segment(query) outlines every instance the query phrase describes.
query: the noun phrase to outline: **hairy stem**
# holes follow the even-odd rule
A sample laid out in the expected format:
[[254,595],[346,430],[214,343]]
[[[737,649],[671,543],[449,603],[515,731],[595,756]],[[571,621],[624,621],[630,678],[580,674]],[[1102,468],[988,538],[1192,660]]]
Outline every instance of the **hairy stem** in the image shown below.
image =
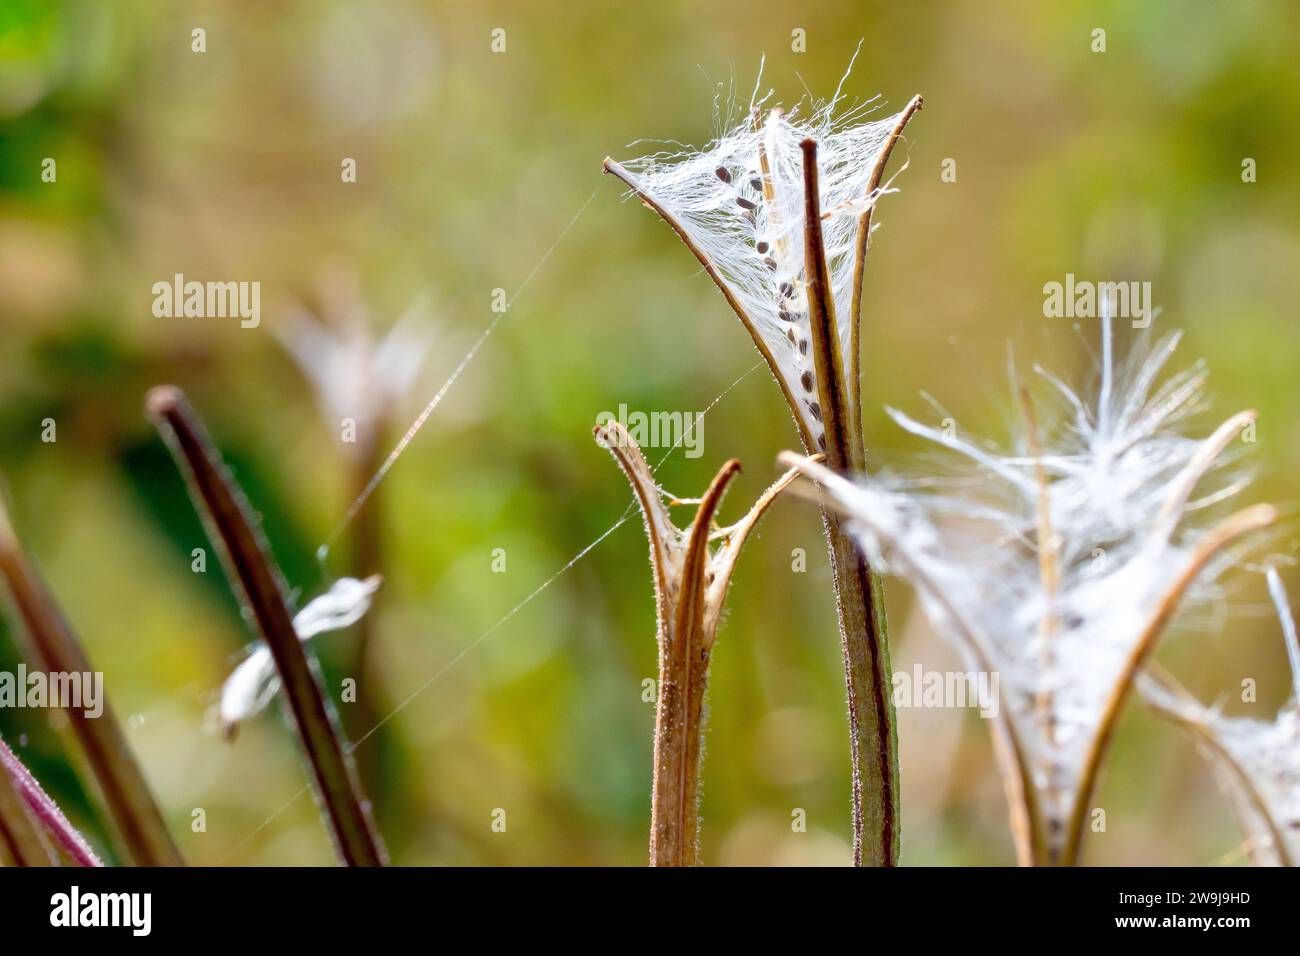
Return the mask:
[[149,393],[146,410],[163,435],[188,480],[191,495],[222,558],[233,587],[272,654],[298,734],[308,760],[339,858],[350,866],[377,866],[387,864],[387,855],[370,819],[369,808],[356,779],[355,768],[345,748],[334,709],[322,690],[317,666],[295,631],[283,581],[245,499],[182,392],[174,386],[160,386]]
[[[0,783],[0,791],[8,790],[19,797],[29,818],[43,829],[75,864],[86,867],[99,867],[103,865],[82,835],[75,829],[21,761],[6,744],[4,740],[0,739]],[[0,841],[12,846],[11,805],[6,792],[0,792],[0,830],[7,831],[0,835]],[[17,865],[48,865],[52,860],[44,846],[38,858],[31,859],[33,849],[29,843],[23,854],[28,860]],[[27,839],[23,834],[19,834],[19,840]]]
[[739,463],[732,459],[719,471],[702,500],[690,530],[683,561],[679,589],[669,618],[661,620],[659,640],[661,648],[659,695],[656,719],[655,759],[650,846],[650,861],[653,866],[690,866],[698,862],[699,786],[703,709],[712,641],[705,625],[709,558],[708,543],[711,524],[727,485],[739,471]]
[[[895,714],[890,690],[892,682],[881,586],[860,549],[847,532],[839,515],[822,509],[836,587],[836,597],[845,667],[851,742],[855,865],[889,866],[897,863],[900,843],[898,817],[899,787]],[[805,266],[811,345],[825,437],[826,466],[840,475],[865,470],[865,453],[861,431],[856,426],[840,350],[833,298],[822,236],[816,141],[808,139],[802,141],[805,203]]]
[[0,866],[49,866],[55,863],[54,857],[41,837],[37,823],[17,775],[10,769],[17,759],[0,740]]
[[[183,866],[183,861],[164,822],[159,805],[152,792],[107,699],[103,699],[100,716],[91,718],[83,708],[69,707],[64,710],[106,808],[121,857],[138,866]],[[24,626],[30,658],[46,673],[95,673],[91,661],[24,552],[0,504],[0,567]]]

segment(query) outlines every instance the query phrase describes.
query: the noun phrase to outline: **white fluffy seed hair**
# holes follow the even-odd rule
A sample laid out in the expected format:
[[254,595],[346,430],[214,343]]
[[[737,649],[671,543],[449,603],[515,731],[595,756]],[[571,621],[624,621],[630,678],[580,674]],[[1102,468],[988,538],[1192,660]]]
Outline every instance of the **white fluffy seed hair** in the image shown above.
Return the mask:
[[1273,865],[1300,865],[1300,644],[1297,640],[1296,625],[1280,576],[1272,566],[1267,571],[1269,589],[1283,633],[1291,669],[1292,693],[1272,721],[1224,716],[1218,707],[1207,707],[1166,680],[1145,676],[1138,683],[1145,700],[1155,709],[1192,730],[1209,762],[1218,772],[1246,836],[1252,858]]
[[322,321],[300,305],[289,312],[285,322],[272,325],[278,339],[300,367],[317,392],[319,403],[332,424],[349,417],[364,426],[371,424],[403,397],[420,372],[437,332],[429,317],[429,302],[423,296],[412,303],[382,338],[376,342],[363,314],[349,313],[343,316],[337,328]]
[[[965,437],[958,430],[931,428],[891,409],[901,427],[940,446],[942,476],[919,478],[885,474],[853,482],[810,464],[803,469],[850,519],[853,530],[876,565],[911,582],[935,628],[980,668],[999,671],[1003,713],[1022,744],[1051,839],[1059,837],[1106,704],[1155,607],[1189,563],[1198,535],[1185,516],[1240,489],[1244,479],[1218,467],[1217,490],[1192,501],[1192,491],[1252,415],[1234,416],[1209,439],[1198,441],[1182,433],[1186,418],[1201,405],[1205,369],[1200,364],[1156,383],[1177,342],[1176,334],[1154,342],[1147,333],[1118,370],[1111,359],[1111,324],[1106,318],[1097,398],[1088,403],[1058,378],[1038,370],[1057,406],[1055,424],[1039,435],[1027,413],[1024,433],[1009,452]],[[1232,561],[1225,556],[1211,563],[1184,604],[1215,599],[1212,580]],[[1055,582],[1046,584],[1038,546],[1045,503],[1050,522]]]
[[[259,643],[227,679],[223,687],[218,709],[221,726],[228,735],[233,734],[240,723],[251,718],[264,709],[279,689],[279,681],[270,649],[263,643]],[[323,632],[345,628],[359,620],[368,610],[381,581],[377,575],[363,580],[347,577],[337,580],[326,593],[314,599],[294,616],[293,625],[299,639],[305,641]]]
[[810,346],[804,267],[805,202],[801,142],[810,137],[817,142],[823,239],[836,311],[840,350],[848,368],[851,330],[850,312],[855,276],[857,232],[861,218],[889,188],[871,188],[874,171],[902,113],[867,121],[875,101],[846,105],[841,84],[829,101],[807,99],[788,111],[768,107],[773,93],[760,93],[762,66],[758,81],[743,111],[732,99],[725,108],[714,101],[720,135],[701,150],[678,145],[619,164],[633,188],[654,200],[678,225],[714,269],[769,352],[802,425],[815,440],[824,433],[816,408],[817,386]]

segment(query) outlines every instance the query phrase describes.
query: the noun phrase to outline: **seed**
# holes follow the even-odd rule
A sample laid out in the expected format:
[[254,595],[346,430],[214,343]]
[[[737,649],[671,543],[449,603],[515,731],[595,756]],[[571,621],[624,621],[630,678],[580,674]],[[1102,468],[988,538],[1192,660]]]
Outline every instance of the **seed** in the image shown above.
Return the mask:
[[[805,391],[812,392],[814,381],[812,372],[806,369],[801,376],[801,382]],[[820,419],[820,414],[818,409],[816,403],[812,403],[810,408],[815,409],[814,415]]]
[[822,420],[822,416],[819,404],[816,402],[809,402],[808,407],[810,412],[816,421],[821,422]]
[[732,177],[729,171],[723,167],[719,166],[715,171],[715,175],[723,182],[729,184],[732,182]]
[[749,200],[743,197],[737,196],[736,201],[738,205],[747,210],[751,211],[757,208],[756,204]]
[[766,254],[769,248],[769,244],[765,241],[759,241],[756,246],[756,251],[760,254]]

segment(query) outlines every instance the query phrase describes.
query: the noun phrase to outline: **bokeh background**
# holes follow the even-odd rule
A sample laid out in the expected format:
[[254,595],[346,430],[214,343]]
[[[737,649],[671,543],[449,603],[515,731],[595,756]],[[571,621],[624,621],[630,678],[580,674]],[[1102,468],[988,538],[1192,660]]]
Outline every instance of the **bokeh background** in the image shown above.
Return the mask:
[[[185,3],[6,0],[0,7],[0,470],[15,523],[96,663],[188,859],[199,864],[324,864],[333,861],[288,725],[272,707],[228,745],[211,725],[214,696],[250,640],[217,563],[192,573],[191,549],[208,546],[173,465],[141,413],[145,390],[164,381],[184,386],[263,517],[278,560],[305,600],[368,553],[387,580],[369,623],[364,705],[340,705],[353,738],[406,702],[358,751],[389,847],[399,864],[640,864],[645,860],[653,708],[641,694],[655,667],[653,598],[642,528],[631,519],[504,621],[507,615],[625,513],[630,491],[590,429],[603,409],[699,410],[739,379],[707,416],[702,458],[672,457],[660,473],[669,490],[691,496],[732,455],[747,467],[729,499],[734,514],[773,478],[775,454],[796,440],[786,409],[742,328],[671,232],[599,172],[602,157],[640,155],[639,137],[708,142],[716,93],[752,89],[761,54],[779,100],[832,92],[862,39],[846,92],[896,111],[917,91],[926,101],[897,156],[911,162],[880,210],[864,308],[865,429],[874,463],[904,460],[917,450],[881,413],[885,402],[925,415],[924,389],[973,429],[1000,436],[1016,415],[1005,384],[1007,350],[1085,380],[1093,330],[1042,317],[1042,284],[1065,277],[1151,280],[1163,325],[1187,332],[1179,360],[1209,359],[1215,411],[1261,410],[1251,498],[1292,503],[1300,470],[1300,366],[1299,9],[1292,3],[738,3]],[[743,557],[714,659],[703,789],[703,856],[709,864],[845,864],[849,858],[849,789],[842,677],[829,574],[816,511],[793,499],[773,509]],[[1240,835],[1210,773],[1180,733],[1132,708],[1098,798],[1109,829],[1088,839],[1089,863],[1241,864]],[[901,710],[905,863],[1011,863],[1013,855],[986,728],[972,711]],[[298,309],[382,333],[423,296],[431,353],[369,450],[342,444],[335,418],[279,339]],[[1257,575],[1240,575],[1224,618],[1180,621],[1161,656],[1200,695],[1237,711],[1240,680],[1259,681],[1258,716],[1271,715],[1289,688],[1283,644]],[[383,455],[491,320],[493,289],[513,297],[509,312],[324,565],[314,553],[342,516],[375,454]],[[46,714],[5,710],[0,729],[102,852],[111,852],[102,822]],[[262,323],[153,317],[151,285],[174,275],[262,282]],[[898,583],[888,591],[897,667],[958,668]],[[332,689],[355,670],[360,627],[315,639]],[[0,669],[19,660],[12,618],[0,625]],[[358,182],[340,182],[342,158],[357,160]],[[190,52],[193,28],[206,29],[207,53]],[[43,158],[57,159],[57,183],[41,182]],[[807,53],[791,52],[792,29],[806,30]],[[807,811],[807,833],[791,832],[793,809]],[[506,29],[506,53],[490,52],[495,27]],[[1241,181],[1244,158],[1257,161],[1258,182]],[[57,442],[41,442],[43,419],[57,421]],[[940,181],[943,159],[956,159],[957,181]],[[807,550],[807,572],[792,572],[793,549]],[[492,832],[493,809],[507,810],[507,832]],[[206,810],[206,832],[191,831],[193,809]],[[358,343],[340,361],[365,361]]]

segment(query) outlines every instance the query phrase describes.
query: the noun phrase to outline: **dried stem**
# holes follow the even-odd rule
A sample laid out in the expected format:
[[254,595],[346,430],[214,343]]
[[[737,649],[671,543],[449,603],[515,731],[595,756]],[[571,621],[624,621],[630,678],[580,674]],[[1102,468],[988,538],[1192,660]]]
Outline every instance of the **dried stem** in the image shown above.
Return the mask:
[[1252,775],[1221,742],[1209,726],[1191,716],[1190,710],[1203,711],[1201,704],[1168,673],[1153,662],[1144,668],[1143,676],[1169,695],[1179,699],[1190,712],[1182,712],[1176,707],[1167,706],[1148,695],[1147,704],[1164,716],[1190,732],[1201,746],[1208,750],[1230,777],[1232,783],[1239,787],[1243,798],[1262,821],[1268,832],[1268,838],[1276,852],[1278,865],[1288,867],[1294,865],[1288,853],[1281,825],[1276,821],[1267,801],[1258,788]]
[[1110,744],[1119,717],[1137,674],[1146,662],[1189,587],[1213,557],[1238,538],[1271,525],[1277,518],[1277,511],[1269,505],[1258,505],[1238,512],[1214,528],[1199,543],[1185,566],[1156,605],[1152,615],[1126,659],[1103,710],[1096,732],[1090,744],[1073,801],[1064,847],[1057,862],[1072,866],[1078,863],[1088,807],[1095,789],[1101,764]]
[[698,858],[698,797],[703,705],[713,636],[704,629],[707,581],[709,530],[725,490],[740,469],[740,463],[733,458],[719,471],[701,501],[687,540],[672,624],[662,637],[663,649],[657,716],[650,855],[655,866],[682,866],[694,864]]
[[[861,216],[856,236],[854,280],[850,310],[850,345],[848,382],[851,393],[851,408],[857,431],[861,434],[860,353],[860,333],[862,296],[866,258],[870,248],[871,223],[874,203]],[[923,107],[923,98],[918,94],[911,99],[900,115],[878,158],[868,185],[867,196],[868,200],[880,188],[887,163],[907,124],[915,113]]]
[[[345,726],[354,739],[366,734],[370,736],[367,746],[354,755],[363,792],[380,794],[381,773],[385,742],[390,727],[382,722],[381,695],[377,670],[374,665],[377,624],[377,617],[373,610],[356,623],[356,639],[350,655],[347,673],[355,679],[358,691],[355,702],[345,709]],[[358,512],[353,528],[352,573],[356,578],[363,579],[383,572],[382,506],[379,501],[383,488],[375,488],[366,507]],[[365,432],[363,440],[350,462],[354,496],[363,494],[372,477],[382,465],[385,454],[378,438],[386,432],[387,417],[381,415]]]
[[[897,741],[889,655],[880,582],[836,513],[823,508],[824,525],[832,560],[846,676],[852,760],[855,865],[888,866],[897,864],[899,850]],[[862,435],[850,405],[822,236],[816,141],[809,139],[802,141],[805,202],[805,267],[811,343],[825,437],[826,464],[834,472],[844,474],[865,470],[865,454]]]
[[[131,750],[109,703],[105,698],[100,716],[92,718],[81,708],[69,707],[64,710],[100,793],[112,824],[117,847],[123,858],[139,866],[180,866],[184,863],[168,831],[157,802]],[[47,673],[95,673],[88,656],[25,554],[0,503],[0,571],[6,580],[17,610],[23,620],[29,654],[35,664]]]
[[[0,843],[13,847],[13,831],[25,825],[16,819],[8,794],[17,794],[22,815],[45,831],[75,864],[86,867],[98,867],[103,865],[82,835],[74,828],[17,756],[0,738],[0,832]],[[33,856],[34,847],[28,842],[21,856],[14,854],[10,858],[19,865],[48,865],[57,858],[50,855],[49,848],[37,837],[42,853]],[[18,840],[27,840],[27,835],[19,833]]]
[[283,581],[241,490],[224,466],[212,442],[182,392],[174,386],[161,386],[150,391],[146,404],[148,413],[163,435],[188,480],[191,496],[222,559],[232,586],[271,651],[300,740],[306,754],[340,860],[353,867],[386,865],[387,855],[370,819],[369,807],[357,783],[354,766],[346,750],[333,707],[322,690],[317,666],[295,631]]
[[1282,631],[1291,673],[1292,691],[1300,707],[1300,639],[1297,635],[1295,619],[1290,607],[1283,582],[1275,567],[1269,566],[1266,574],[1269,593],[1274,604]]
[[[597,441],[611,451],[632,484],[646,524],[655,583],[659,666],[649,858],[652,866],[689,866],[698,862],[699,782],[705,693],[712,650],[723,605],[741,548],[755,524],[796,475],[793,469],[770,487],[739,522],[725,529],[714,529],[714,517],[728,486],[741,469],[738,460],[727,461],[701,499],[690,528],[681,532],[672,522],[648,464],[628,433],[615,421],[596,427]],[[711,554],[710,541],[719,538],[724,542]]]
[[1257,411],[1248,409],[1232,416],[1226,420],[1207,438],[1203,440],[1195,453],[1182,469],[1173,483],[1168,496],[1157,519],[1158,533],[1167,538],[1172,533],[1185,509],[1195,486],[1223,452],[1231,441],[1241,433],[1244,428],[1257,419]]

